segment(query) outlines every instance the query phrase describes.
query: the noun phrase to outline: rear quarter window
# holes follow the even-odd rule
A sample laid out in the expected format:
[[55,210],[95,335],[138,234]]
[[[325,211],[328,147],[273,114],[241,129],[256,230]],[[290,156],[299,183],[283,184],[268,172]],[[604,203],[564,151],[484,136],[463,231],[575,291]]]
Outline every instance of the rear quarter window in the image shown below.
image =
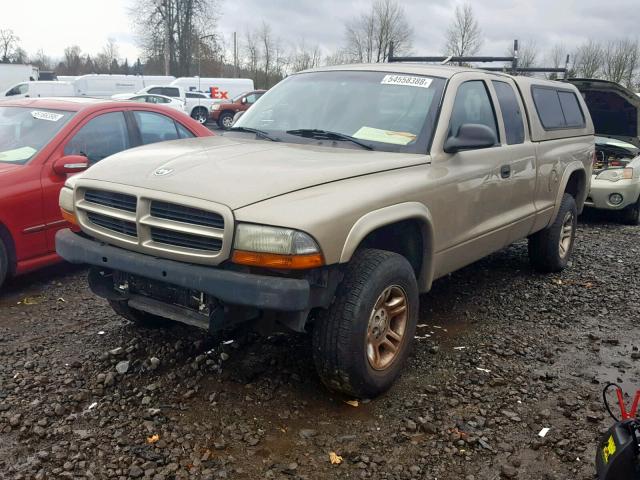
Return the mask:
[[574,92],[546,87],[532,86],[532,94],[537,113],[545,130],[576,128],[583,128],[585,125],[585,118]]

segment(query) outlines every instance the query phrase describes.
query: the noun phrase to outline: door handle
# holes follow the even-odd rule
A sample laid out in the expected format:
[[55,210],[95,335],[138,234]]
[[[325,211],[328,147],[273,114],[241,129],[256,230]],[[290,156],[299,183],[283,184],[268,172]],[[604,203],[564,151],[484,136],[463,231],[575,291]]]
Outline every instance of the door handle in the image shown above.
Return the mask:
[[505,179],[510,177],[511,173],[511,169],[510,165],[503,165],[502,167],[501,165],[500,172],[501,178]]

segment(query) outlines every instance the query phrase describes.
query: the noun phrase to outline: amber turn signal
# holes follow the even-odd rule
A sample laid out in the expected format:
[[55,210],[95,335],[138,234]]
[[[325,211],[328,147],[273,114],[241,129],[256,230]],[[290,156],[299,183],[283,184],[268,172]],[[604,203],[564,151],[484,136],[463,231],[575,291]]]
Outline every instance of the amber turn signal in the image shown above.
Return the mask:
[[73,213],[61,208],[61,213],[64,220],[73,225],[79,226],[77,218],[74,213]]
[[318,253],[299,255],[289,255],[266,253],[253,252],[237,250],[233,252],[232,261],[233,263],[250,266],[279,269],[285,269],[298,270],[309,269],[319,267],[324,265],[324,261],[322,254]]

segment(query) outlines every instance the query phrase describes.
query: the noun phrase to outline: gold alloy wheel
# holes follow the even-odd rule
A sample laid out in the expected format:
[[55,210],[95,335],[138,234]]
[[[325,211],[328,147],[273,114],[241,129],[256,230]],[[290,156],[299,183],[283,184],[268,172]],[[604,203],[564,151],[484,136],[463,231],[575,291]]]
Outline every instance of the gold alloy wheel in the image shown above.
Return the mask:
[[408,312],[408,306],[407,293],[399,286],[395,285],[387,288],[380,294],[372,310],[368,324],[367,335],[367,357],[371,367],[376,370],[383,370],[389,367],[400,352],[407,326]]
[[573,212],[570,211],[566,213],[563,223],[560,236],[559,247],[559,251],[560,257],[564,259],[567,255],[571,245],[574,226],[574,217]]

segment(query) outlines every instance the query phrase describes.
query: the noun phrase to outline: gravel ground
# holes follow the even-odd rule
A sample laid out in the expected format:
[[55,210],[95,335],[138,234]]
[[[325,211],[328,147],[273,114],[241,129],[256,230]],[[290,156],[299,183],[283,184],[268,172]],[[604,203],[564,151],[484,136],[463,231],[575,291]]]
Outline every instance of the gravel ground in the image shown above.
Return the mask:
[[[640,354],[637,341],[640,287],[639,228],[622,226],[605,216],[582,220],[573,265],[562,274],[546,276],[533,273],[528,266],[525,243],[517,244],[436,282],[432,292],[422,297],[420,323],[415,351],[400,381],[383,397],[350,405],[349,400],[326,391],[314,373],[307,336],[288,335],[217,342],[195,329],[178,325],[164,330],[141,329],[124,322],[87,290],[84,270],[61,266],[12,281],[0,294],[0,477],[5,478],[131,478],[328,479],[367,478],[390,479],[594,479],[595,440],[611,424],[599,400],[604,381],[619,381],[629,389],[640,384]],[[330,451],[343,458],[340,464],[330,463]],[[551,428],[545,438],[537,436],[542,427]]]

